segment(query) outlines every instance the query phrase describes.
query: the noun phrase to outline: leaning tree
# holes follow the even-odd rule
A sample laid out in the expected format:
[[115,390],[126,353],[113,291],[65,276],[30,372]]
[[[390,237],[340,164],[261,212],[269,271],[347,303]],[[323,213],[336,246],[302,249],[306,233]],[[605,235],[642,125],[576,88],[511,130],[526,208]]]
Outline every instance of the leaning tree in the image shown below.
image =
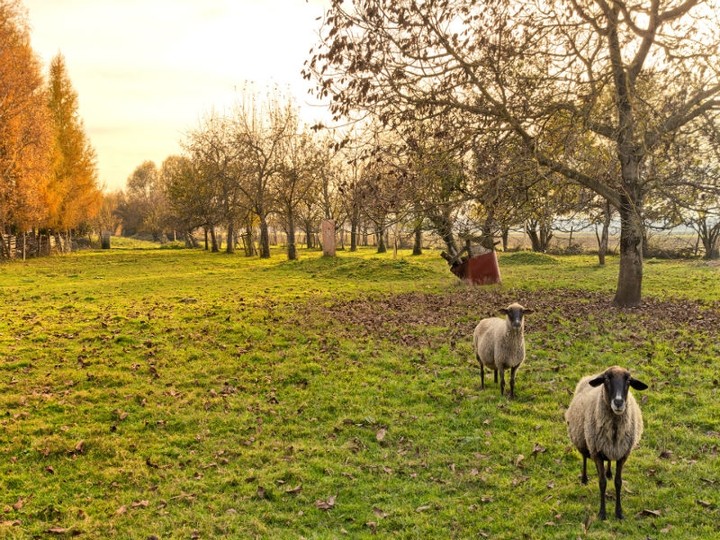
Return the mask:
[[[642,274],[643,202],[651,187],[644,182],[643,167],[646,156],[673,132],[720,104],[718,73],[718,0],[650,0],[642,2],[615,0],[511,0],[500,2],[489,0],[333,0],[324,18],[320,42],[305,65],[304,76],[317,81],[317,95],[329,99],[335,117],[351,117],[358,112],[370,112],[387,124],[401,124],[410,118],[462,111],[471,122],[518,135],[528,153],[542,166],[594,191],[618,210],[621,220],[620,269],[614,302],[620,306],[634,306],[641,302]],[[613,178],[590,174],[582,167],[571,144],[566,153],[546,152],[546,140],[556,141],[563,124],[574,133],[578,128],[613,147],[619,174]],[[643,81],[653,80],[652,95],[648,100]]]

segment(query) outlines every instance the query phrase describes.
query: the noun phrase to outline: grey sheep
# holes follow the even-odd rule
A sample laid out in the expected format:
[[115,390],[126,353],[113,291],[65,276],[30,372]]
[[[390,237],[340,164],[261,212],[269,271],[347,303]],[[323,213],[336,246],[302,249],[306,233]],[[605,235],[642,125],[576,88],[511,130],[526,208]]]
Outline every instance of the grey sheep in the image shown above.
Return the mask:
[[515,397],[515,379],[517,370],[525,358],[524,323],[524,314],[533,313],[533,309],[528,309],[517,303],[513,303],[506,308],[500,309],[501,313],[506,314],[505,318],[492,317],[483,319],[477,324],[473,334],[473,347],[476,358],[480,364],[481,380],[481,388],[484,388],[484,366],[494,370],[494,382],[498,381],[498,371],[500,376],[500,393],[504,396],[505,384],[504,371],[510,368],[510,388],[509,397]]
[[[644,390],[648,388],[646,384],[632,377],[628,370],[614,365],[602,373],[584,377],[577,384],[573,397],[565,415],[570,439],[583,457],[581,482],[587,485],[587,459],[591,458],[595,463],[599,477],[600,501],[599,519],[606,519],[605,495],[607,480],[612,478],[611,461],[616,461],[615,482],[615,516],[619,519],[623,518],[621,503],[622,468],[633,448],[639,443],[643,430],[643,421],[640,408],[629,389]],[[604,470],[604,461],[607,461],[607,470]]]

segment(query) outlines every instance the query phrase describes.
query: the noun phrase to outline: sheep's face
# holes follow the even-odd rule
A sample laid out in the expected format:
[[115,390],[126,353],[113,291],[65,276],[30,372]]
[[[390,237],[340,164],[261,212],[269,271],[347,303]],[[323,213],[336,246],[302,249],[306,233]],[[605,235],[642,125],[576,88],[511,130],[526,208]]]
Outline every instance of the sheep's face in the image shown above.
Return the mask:
[[519,304],[515,303],[505,308],[500,309],[500,312],[506,315],[510,324],[512,328],[519,329],[523,326],[524,316],[526,314],[532,313],[533,310],[525,308]]
[[637,390],[643,390],[647,388],[647,385],[638,380],[633,378],[628,370],[615,366],[608,369],[601,375],[589,381],[590,386],[595,387],[603,385],[604,389],[604,399],[609,405],[614,414],[619,415],[624,414],[626,407],[629,388],[631,387]]

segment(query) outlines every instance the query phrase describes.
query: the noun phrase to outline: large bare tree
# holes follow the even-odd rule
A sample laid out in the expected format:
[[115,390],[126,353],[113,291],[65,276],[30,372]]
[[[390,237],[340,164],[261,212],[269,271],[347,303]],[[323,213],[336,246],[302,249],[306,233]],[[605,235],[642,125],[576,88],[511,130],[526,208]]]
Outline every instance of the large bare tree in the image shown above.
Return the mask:
[[[646,156],[674,131],[717,107],[720,88],[718,77],[718,0],[653,0],[633,2],[617,0],[510,0],[502,2],[487,0],[359,0],[352,2],[334,0],[325,17],[319,45],[306,64],[305,77],[316,79],[318,95],[331,99],[331,109],[337,117],[352,117],[357,111],[369,111],[388,124],[401,124],[410,118],[462,111],[470,121],[518,136],[527,152],[541,165],[592,190],[618,209],[621,220],[620,269],[614,302],[620,306],[634,306],[641,302],[642,276],[643,203],[649,188],[642,171]],[[554,143],[564,125],[570,134],[579,128],[614,148],[619,175],[610,179],[592,174],[578,161],[583,152],[570,141],[564,154],[546,150],[546,140]]]

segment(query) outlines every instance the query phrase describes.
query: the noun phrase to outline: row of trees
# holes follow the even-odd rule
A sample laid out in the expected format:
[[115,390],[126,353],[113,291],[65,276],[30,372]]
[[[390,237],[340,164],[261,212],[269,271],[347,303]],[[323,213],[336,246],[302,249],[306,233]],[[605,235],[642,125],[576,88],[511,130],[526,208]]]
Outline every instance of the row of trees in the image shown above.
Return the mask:
[[[102,195],[98,182],[94,151],[89,142],[78,114],[78,97],[71,84],[64,59],[60,54],[51,61],[47,78],[43,75],[40,63],[31,47],[27,20],[20,3],[15,0],[0,0],[0,231],[3,235],[24,236],[28,233],[68,234],[83,228],[97,213],[102,203]],[[10,256],[8,244],[3,241],[0,245],[0,257]]]
[[522,226],[537,251],[547,249],[559,217],[574,227],[595,226],[602,263],[611,224],[619,222],[621,261],[615,303],[626,307],[640,302],[646,236],[653,227],[689,226],[696,230],[707,257],[717,257],[720,232],[720,144],[717,127],[718,93],[718,25],[708,20],[719,12],[713,2],[654,0],[648,4],[613,1],[556,2],[441,0],[420,3],[373,0],[352,3],[333,1],[323,23],[321,42],[306,64],[303,75],[316,82],[318,95],[328,100],[335,118],[352,125],[343,131],[309,129],[299,123],[295,105],[276,94],[264,101],[250,95],[229,115],[212,114],[183,141],[184,154],[168,158],[159,169],[152,162],[141,165],[130,178],[119,205],[126,224],[158,234],[167,229],[188,232],[203,227],[216,247],[215,230],[223,227],[231,239],[241,235],[247,240],[259,229],[260,256],[268,256],[268,220],[273,217],[288,234],[288,257],[295,258],[295,229],[315,230],[323,217],[351,229],[351,247],[356,245],[358,230],[372,229],[383,249],[384,230],[401,227],[419,237],[430,229],[442,240],[451,258],[458,257],[465,242],[478,241],[487,247]]
[[[549,1],[515,1],[435,0],[427,2],[376,0],[349,2],[333,0],[323,23],[321,42],[306,64],[304,75],[317,83],[318,96],[328,99],[336,119],[369,117],[407,138],[421,123],[443,119],[457,134],[464,133],[468,153],[494,145],[511,147],[519,159],[511,159],[513,176],[532,162],[537,176],[555,187],[547,193],[553,198],[564,192],[568,181],[591,193],[595,206],[616,211],[621,223],[621,260],[615,302],[622,307],[640,303],[643,269],[643,242],[647,222],[670,218],[682,209],[695,213],[699,231],[718,226],[707,219],[718,207],[716,120],[720,95],[718,2],[694,0],[657,0],[637,2],[595,0]],[[708,254],[713,252],[712,234],[708,234]]]
[[[147,232],[157,238],[179,234],[193,244],[196,229],[205,229],[207,245],[219,250],[218,230],[230,237],[225,249],[231,252],[241,243],[250,254],[257,230],[260,256],[269,256],[269,224],[286,232],[288,257],[296,258],[296,231],[299,227],[311,243],[322,219],[334,219],[339,230],[350,230],[350,250],[370,231],[383,251],[388,231],[413,237],[419,253],[424,231],[431,231],[441,239],[450,255],[457,258],[468,241],[492,247],[498,237],[506,249],[510,230],[525,230],[535,251],[547,251],[556,229],[564,223],[570,231],[596,228],[600,260],[603,264],[611,226],[617,215],[606,201],[588,189],[567,182],[537,165],[512,135],[498,140],[462,128],[461,119],[446,115],[440,119],[417,121],[411,130],[399,131],[368,123],[351,133],[344,133],[343,141],[300,124],[294,104],[277,93],[265,97],[249,96],[229,115],[211,114],[183,140],[184,154],[167,158],[159,168],[152,161],[141,164],[129,178],[126,191],[119,196],[118,214],[127,233]],[[665,216],[664,222],[655,219],[656,226],[669,227],[702,222],[701,217],[719,221],[705,205],[705,215],[679,206],[682,199],[677,194],[652,199],[663,203],[655,213]],[[611,167],[611,157],[597,151],[592,157],[598,170]],[[674,185],[691,177],[687,170]],[[679,190],[689,203],[690,190]],[[674,157],[665,161],[676,166],[681,162]],[[669,201],[676,205],[672,213],[666,212]],[[662,186],[670,187],[670,178],[665,178]]]

